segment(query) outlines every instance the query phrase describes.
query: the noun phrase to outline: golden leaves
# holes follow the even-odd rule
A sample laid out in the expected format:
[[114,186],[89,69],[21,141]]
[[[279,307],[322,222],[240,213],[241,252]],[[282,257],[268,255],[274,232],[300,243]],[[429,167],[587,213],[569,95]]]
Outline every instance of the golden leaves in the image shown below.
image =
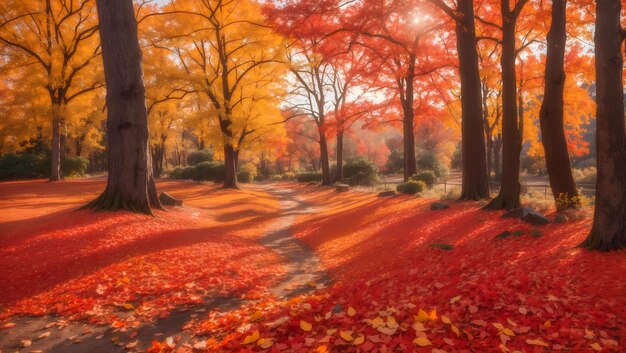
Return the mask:
[[415,339],[414,338],[413,343],[421,347],[431,346],[432,344],[432,342],[426,337],[419,337]]
[[526,343],[530,345],[540,346],[545,347],[549,347],[549,344],[544,341],[540,338],[536,338],[538,339],[526,339]]
[[260,337],[260,334],[258,330],[257,330],[252,333],[252,334],[245,337],[242,343],[242,345],[246,345],[258,341]]
[[306,321],[302,320],[300,322],[300,327],[303,331],[308,332],[312,330],[312,324]]

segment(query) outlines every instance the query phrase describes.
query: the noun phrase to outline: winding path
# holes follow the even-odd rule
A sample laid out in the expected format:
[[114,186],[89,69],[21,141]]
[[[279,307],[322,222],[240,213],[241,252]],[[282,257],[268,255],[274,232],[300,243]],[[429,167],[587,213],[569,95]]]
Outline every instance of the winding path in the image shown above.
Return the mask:
[[[183,343],[191,338],[191,333],[182,329],[185,324],[206,312],[213,310],[228,312],[245,305],[255,304],[254,302],[231,297],[212,297],[206,299],[204,304],[174,311],[167,317],[143,326],[137,330],[137,336],[131,340],[127,337],[130,332],[123,333],[115,332],[107,326],[96,326],[82,322],[66,322],[54,316],[16,318],[12,321],[18,323],[15,328],[0,331],[0,352],[7,351],[65,353],[98,353],[127,352],[134,351],[123,346],[130,341],[140,340],[133,349],[145,350],[154,339],[164,340],[167,336],[179,336]],[[298,215],[314,213],[316,210],[308,205],[298,196],[296,191],[274,184],[258,184],[250,187],[256,190],[267,192],[280,202],[281,210],[276,216],[276,220],[268,226],[266,233],[260,240],[261,244],[274,251],[282,258],[286,268],[286,275],[268,289],[269,293],[277,298],[287,298],[312,292],[329,284],[330,280],[319,260],[313,251],[293,236],[292,228]],[[32,340],[32,345],[27,348],[20,347],[24,339]],[[54,332],[45,339],[35,339],[42,334],[50,331]],[[45,327],[60,322],[64,325],[62,329],[55,327]]]

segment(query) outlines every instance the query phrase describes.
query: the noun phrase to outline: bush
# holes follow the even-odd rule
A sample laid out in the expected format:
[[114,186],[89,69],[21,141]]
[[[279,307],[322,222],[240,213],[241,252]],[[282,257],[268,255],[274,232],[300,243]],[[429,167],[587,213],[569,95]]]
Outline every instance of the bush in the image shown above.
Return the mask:
[[321,182],[323,178],[322,173],[316,172],[307,172],[305,173],[301,173],[297,174],[296,178],[298,182]]
[[378,180],[378,169],[376,165],[372,163],[362,160],[356,160],[358,161],[353,161],[346,164],[343,169],[344,173],[344,177],[347,183],[352,186],[371,186],[376,184]]
[[168,172],[170,178],[175,179],[184,179],[182,178],[185,168],[181,167],[176,167],[176,168]]
[[238,181],[245,183],[251,183],[255,180],[256,174],[256,167],[253,163],[248,163],[239,168],[237,175]]
[[411,180],[406,183],[402,184],[399,184],[396,189],[400,193],[413,195],[423,191],[424,190],[426,186],[424,182],[422,181],[415,181]]
[[89,160],[79,156],[75,157],[68,157],[63,160],[61,166],[62,173],[64,176],[68,176],[72,177],[81,176],[85,175],[89,166]]
[[291,172],[286,172],[281,176],[281,180],[285,181],[292,180],[296,180],[296,174]]
[[386,172],[390,174],[397,173],[402,173],[402,172],[404,168],[404,160],[403,153],[399,151],[395,150],[392,150],[390,154],[386,163]]
[[444,166],[439,158],[435,153],[430,152],[426,152],[419,155],[417,159],[417,165],[419,170],[429,170],[434,172],[436,177],[439,178],[446,177],[449,172],[448,168]]
[[434,171],[430,170],[423,170],[414,175],[410,178],[410,180],[415,181],[422,181],[428,188],[432,188],[434,185],[436,181],[436,175]]
[[11,180],[26,179],[43,178],[49,175],[50,171],[51,160],[49,155],[37,154],[8,154],[6,155],[0,156],[0,180]]
[[572,174],[573,172],[573,176],[577,183],[584,184],[595,184],[597,179],[597,171],[596,167],[587,167],[589,168],[579,169],[573,169]]
[[212,150],[198,150],[200,151],[195,151],[190,153],[187,158],[187,164],[191,166],[195,166],[203,162],[212,162],[214,157],[214,154]]
[[195,167],[191,166],[188,166],[184,168],[181,174],[181,179],[186,180],[190,180],[194,179],[195,173]]
[[211,161],[213,162],[202,162],[193,167],[193,175],[192,179],[195,181],[207,181],[220,182],[224,180],[225,167],[223,163],[219,162]]

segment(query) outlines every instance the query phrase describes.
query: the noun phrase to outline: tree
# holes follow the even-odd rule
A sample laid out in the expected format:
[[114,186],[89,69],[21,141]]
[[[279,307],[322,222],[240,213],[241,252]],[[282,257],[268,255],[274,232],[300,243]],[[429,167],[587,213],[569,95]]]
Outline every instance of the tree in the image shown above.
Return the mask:
[[489,197],[489,181],[487,168],[485,144],[485,136],[483,130],[483,112],[481,82],[478,63],[477,42],[475,26],[474,5],[474,0],[458,0],[455,11],[441,0],[428,0],[439,7],[455,21],[455,28],[461,85],[462,123],[462,185],[461,200],[474,200],[485,199]]
[[62,135],[65,124],[68,105],[78,98],[87,93],[102,87],[97,70],[93,70],[95,59],[101,54],[96,35],[98,28],[95,22],[95,7],[94,0],[87,0],[78,2],[67,0],[24,1],[10,0],[0,5],[0,43],[15,53],[14,60],[11,64],[16,66],[29,65],[33,68],[33,75],[40,75],[39,87],[44,89],[50,101],[49,117],[51,122],[52,139],[51,143],[52,157],[50,180],[55,181],[62,179],[60,168],[62,152]]
[[284,71],[286,67],[284,63],[283,38],[278,35],[268,26],[259,6],[256,2],[249,0],[217,1],[197,1],[173,1],[156,19],[166,14],[170,20],[162,32],[162,38],[157,41],[159,46],[167,48],[178,60],[190,85],[196,90],[207,96],[211,104],[211,114],[207,118],[216,117],[221,135],[225,167],[224,188],[238,189],[237,168],[239,149],[250,139],[262,132],[257,126],[275,122],[275,118],[280,117],[276,109],[262,111],[268,106],[261,103],[267,101],[275,102],[282,92]]
[[547,48],[544,97],[540,113],[540,118],[542,138],[551,187],[555,200],[561,200],[556,205],[560,210],[581,205],[572,172],[563,122],[564,118],[564,101],[565,71],[564,66],[566,41],[567,37],[566,30],[566,0],[552,0],[552,17],[551,28],[547,38]]
[[500,193],[484,208],[489,209],[513,209],[521,206],[520,193],[521,189],[519,180],[520,162],[520,157],[522,146],[522,132],[523,120],[519,118],[516,64],[516,59],[518,52],[516,45],[516,24],[522,10],[528,0],[519,0],[511,10],[510,0],[500,0],[500,7],[502,24],[500,28],[502,33],[501,45],[502,49],[501,59],[502,81],[502,99],[503,109],[502,113],[503,135],[503,169]]
[[94,209],[115,211],[121,209],[150,214],[155,209],[161,209],[153,176],[149,146],[149,136],[146,103],[146,96],[141,65],[142,55],[139,45],[137,26],[132,0],[117,1],[97,0],[99,26],[107,94],[107,124],[109,160],[107,185],[105,191],[95,200],[85,207]]
[[626,136],[623,78],[623,64],[622,47],[625,32],[619,23],[622,7],[620,0],[604,0],[596,3],[595,51],[596,61],[597,129],[596,133],[598,173],[597,177],[595,213],[591,232],[581,246],[591,250],[609,251],[626,248],[626,183]]

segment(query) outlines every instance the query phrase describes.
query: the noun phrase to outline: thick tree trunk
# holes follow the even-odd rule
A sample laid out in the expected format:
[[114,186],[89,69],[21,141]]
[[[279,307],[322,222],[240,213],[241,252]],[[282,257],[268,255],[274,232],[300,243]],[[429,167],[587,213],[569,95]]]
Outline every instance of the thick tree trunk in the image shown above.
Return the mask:
[[224,143],[224,162],[225,168],[224,181],[223,188],[230,189],[241,189],[238,183],[237,174],[237,154],[233,146],[229,143]]
[[510,13],[508,0],[502,0],[503,31],[501,63],[502,72],[503,130],[503,155],[502,178],[500,193],[484,208],[493,210],[506,209],[513,209],[521,206],[519,177],[520,167],[520,158],[522,142],[518,117],[516,68],[515,63],[516,59],[515,34],[516,21]]
[[343,138],[344,136],[343,131],[338,131],[336,138],[336,152],[337,168],[336,173],[335,182],[340,183],[344,183],[343,166]]
[[576,184],[572,175],[571,166],[563,124],[564,114],[564,89],[566,76],[564,69],[564,60],[566,40],[566,0],[552,0],[552,21],[550,30],[547,37],[547,49],[544,98],[540,112],[540,119],[542,138],[551,188],[555,200],[561,200],[555,204],[559,210],[580,206]]
[[151,158],[149,150],[149,137],[145,93],[141,63],[141,53],[137,33],[137,27],[132,0],[97,0],[100,33],[107,91],[107,127],[109,162],[107,186],[104,193],[86,207],[98,210],[114,210],[122,209],[150,214],[154,208],[161,209],[152,172]]
[[49,181],[58,181],[62,180],[61,169],[61,153],[62,149],[61,138],[61,131],[62,119],[61,115],[63,110],[59,104],[53,103],[52,106],[52,132],[51,155],[51,171]]
[[332,186],[332,178],[330,174],[330,167],[328,153],[328,145],[325,133],[320,126],[318,129],[319,133],[320,155],[320,161],[322,172],[322,186]]
[[592,229],[587,239],[580,245],[588,249],[604,251],[618,250],[626,247],[626,187],[626,140],[624,116],[624,94],[622,77],[623,69],[622,45],[623,33],[620,24],[621,4],[620,0],[604,0],[596,3],[595,51],[596,59],[597,85],[596,89],[597,99],[597,131],[596,135],[597,151],[597,166],[598,172],[597,179],[595,213]]
[[494,143],[492,144],[493,148],[494,167],[494,171],[495,175],[494,177],[495,181],[500,182],[502,177],[501,160],[502,137],[498,136],[497,138],[496,136]]
[[473,0],[458,0],[457,9],[461,16],[456,22],[457,47],[459,60],[459,69],[461,81],[462,129],[462,187],[461,200],[477,200],[489,198],[489,179],[487,169],[485,141],[483,126],[483,117],[481,83],[478,62],[477,44],[474,19]]
[[403,142],[404,164],[404,181],[407,182],[417,171],[415,146],[414,123],[414,92],[415,68],[416,54],[411,54],[409,62],[408,73],[406,80],[406,86],[404,94],[404,99],[402,103],[403,107]]

